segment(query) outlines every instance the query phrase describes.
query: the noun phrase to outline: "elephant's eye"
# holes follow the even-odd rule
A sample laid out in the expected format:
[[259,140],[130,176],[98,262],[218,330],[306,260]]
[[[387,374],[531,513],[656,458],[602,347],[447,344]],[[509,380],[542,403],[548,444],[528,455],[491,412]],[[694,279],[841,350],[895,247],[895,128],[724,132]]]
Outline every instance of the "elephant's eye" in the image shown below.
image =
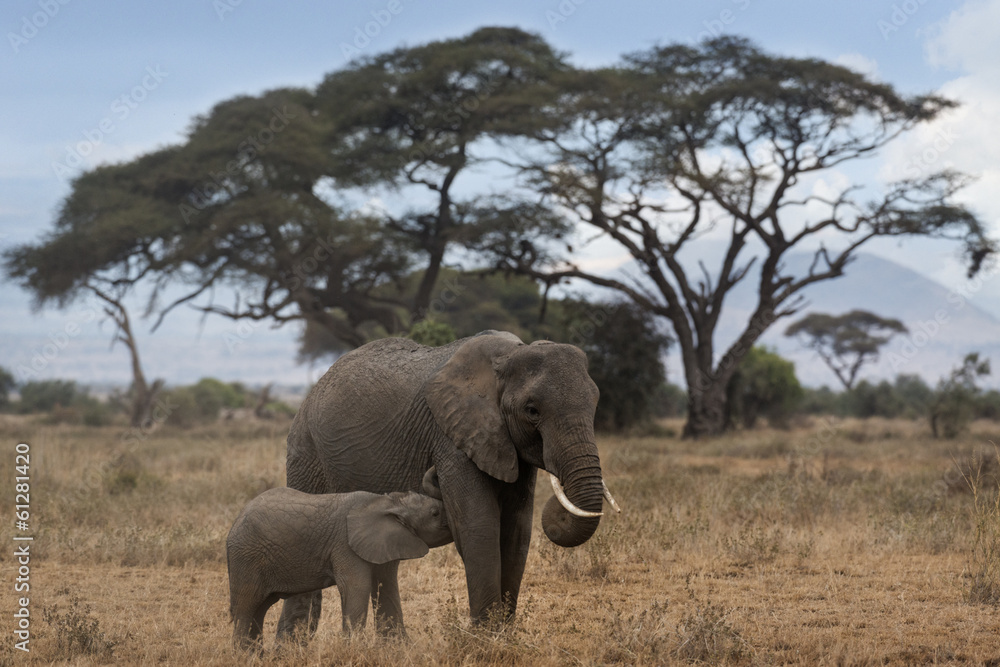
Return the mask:
[[540,417],[540,413],[537,408],[533,405],[530,404],[525,407],[525,411],[527,415],[530,419],[535,420]]

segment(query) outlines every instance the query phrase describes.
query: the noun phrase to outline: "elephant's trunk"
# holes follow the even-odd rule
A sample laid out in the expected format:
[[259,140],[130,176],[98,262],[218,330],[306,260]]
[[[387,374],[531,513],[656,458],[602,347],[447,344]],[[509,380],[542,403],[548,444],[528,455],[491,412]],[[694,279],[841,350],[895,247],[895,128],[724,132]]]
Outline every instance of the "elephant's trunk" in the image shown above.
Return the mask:
[[599,525],[605,489],[592,428],[583,427],[583,432],[575,434],[584,437],[566,439],[575,429],[568,429],[569,433],[564,432],[562,441],[576,444],[563,445],[557,438],[554,444],[551,439],[545,439],[546,469],[557,478],[566,500],[585,516],[575,515],[560,502],[557,494],[548,501],[543,511],[542,522],[544,533],[554,543],[564,547],[575,547],[587,541],[593,534]]

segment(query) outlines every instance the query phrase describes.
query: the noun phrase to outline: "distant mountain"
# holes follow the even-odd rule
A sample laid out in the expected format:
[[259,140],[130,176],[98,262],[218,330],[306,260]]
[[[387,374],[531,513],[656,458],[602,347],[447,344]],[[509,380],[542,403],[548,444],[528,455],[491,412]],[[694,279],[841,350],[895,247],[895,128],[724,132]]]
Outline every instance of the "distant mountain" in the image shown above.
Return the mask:
[[[147,379],[162,377],[170,384],[188,384],[207,376],[253,384],[273,382],[289,386],[306,385],[327,370],[325,365],[313,369],[295,364],[297,328],[293,325],[274,330],[269,323],[236,322],[217,316],[205,317],[189,308],[178,308],[166,318],[161,328],[150,334],[152,321],[141,317],[143,303],[137,300],[128,304]],[[7,282],[0,289],[0,365],[12,371],[18,380],[65,378],[86,385],[127,385],[132,381],[128,350],[121,344],[110,346],[115,329],[94,299],[74,304],[65,309],[47,308],[33,314],[26,293]]]
[[[798,379],[808,386],[828,385],[839,390],[839,381],[815,354],[782,334],[792,321],[810,312],[840,314],[853,309],[862,309],[901,320],[910,330],[909,335],[895,337],[885,349],[878,363],[862,368],[861,377],[872,380],[893,378],[899,373],[918,374],[932,385],[959,363],[967,352],[976,351],[994,360],[1000,372],[1000,321],[977,304],[985,295],[975,293],[959,294],[912,270],[879,256],[862,253],[845,270],[845,276],[814,285],[802,292],[808,303],[796,316],[779,320],[762,336],[761,343],[774,347],[783,356],[795,362]],[[756,303],[754,275],[750,275],[727,296],[716,334],[716,351],[721,355],[743,329]],[[812,259],[810,254],[789,255],[786,265],[797,275],[804,273]],[[680,357],[675,353],[668,361],[668,373],[676,382],[682,375]],[[987,378],[986,384],[997,385],[1000,378]],[[622,272],[635,275],[634,266]]]
[[[980,306],[995,302],[992,283],[968,299],[952,293],[940,284],[878,255],[862,254],[847,269],[844,277],[816,285],[804,292],[810,304],[800,314],[816,311],[838,314],[858,307],[901,320],[910,328],[910,336],[895,338],[878,364],[862,370],[863,378],[891,378],[900,373],[917,373],[931,383],[949,372],[969,351],[978,351],[997,362],[997,378],[989,378],[987,384],[996,384],[1000,376],[1000,322]],[[177,308],[156,333],[149,333],[151,322],[140,318],[143,302],[129,304],[147,377],[162,377],[172,384],[188,384],[206,376],[255,384],[274,382],[294,387],[312,383],[326,370],[325,362],[308,367],[295,364],[297,328],[295,324],[274,330],[269,323],[234,322],[218,316],[203,317],[189,308]],[[26,378],[69,378],[84,384],[128,384],[131,378],[127,351],[120,345],[110,349],[113,328],[93,301],[61,310],[50,308],[32,314],[27,294],[7,282],[0,287],[0,367],[37,373]],[[792,320],[786,319],[773,324],[761,341],[796,363],[797,374],[805,385],[838,387],[836,378],[814,354],[781,334]],[[739,334],[755,303],[753,275],[732,290],[726,301],[716,340],[719,353]],[[673,382],[682,379],[679,356],[675,353],[668,358],[668,371]],[[787,264],[798,272],[808,267],[809,255],[792,255]],[[709,254],[715,250],[710,241],[702,241],[699,250]],[[628,264],[614,273],[635,272]]]

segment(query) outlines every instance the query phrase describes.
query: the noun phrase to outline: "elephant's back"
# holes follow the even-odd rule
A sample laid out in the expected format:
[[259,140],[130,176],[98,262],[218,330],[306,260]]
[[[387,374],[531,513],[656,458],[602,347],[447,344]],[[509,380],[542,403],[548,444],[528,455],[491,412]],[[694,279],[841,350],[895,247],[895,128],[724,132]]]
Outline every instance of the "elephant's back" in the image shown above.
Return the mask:
[[[366,423],[373,418],[382,420],[407,408],[429,375],[452,355],[451,345],[438,348],[427,347],[408,339],[388,338],[374,341],[354,350],[338,359],[327,371],[312,389],[303,404],[303,417],[310,423],[312,431],[317,427],[323,430],[332,426],[342,428],[351,422]],[[336,411],[336,424],[328,423]]]
[[288,484],[312,492],[340,492],[362,490],[381,492],[418,488],[429,457],[429,444],[420,437],[427,429],[414,429],[414,423],[429,420],[429,412],[419,395],[425,382],[454,352],[455,344],[434,348],[423,346],[409,339],[389,338],[367,344],[339,358],[310,391],[291,426],[288,442]]

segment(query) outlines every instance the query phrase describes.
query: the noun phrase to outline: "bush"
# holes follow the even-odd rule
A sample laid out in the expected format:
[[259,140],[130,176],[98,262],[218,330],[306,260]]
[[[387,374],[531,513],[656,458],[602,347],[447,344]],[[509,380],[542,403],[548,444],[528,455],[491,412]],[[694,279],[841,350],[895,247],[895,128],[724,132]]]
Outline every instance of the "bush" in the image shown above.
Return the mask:
[[28,381],[20,389],[20,402],[18,408],[20,413],[51,412],[57,405],[67,408],[73,404],[79,393],[86,394],[86,390],[79,392],[76,385],[75,381],[63,380]]
[[978,353],[969,353],[964,359],[962,365],[953,370],[949,378],[941,381],[930,403],[929,416],[932,432],[935,438],[955,438],[968,427],[969,422],[976,416],[976,405],[981,391],[976,384],[977,379],[990,373],[989,360],[980,360]]
[[727,386],[727,426],[732,427],[739,424],[746,428],[752,428],[760,416],[766,416],[772,426],[783,427],[797,408],[803,396],[803,390],[796,377],[793,363],[782,358],[774,351],[762,346],[751,349],[741,362]]
[[590,374],[601,393],[594,424],[603,430],[622,430],[640,426],[650,421],[656,409],[658,388],[665,384],[666,376],[661,360],[672,340],[656,328],[655,320],[631,302],[600,303],[594,304],[583,301],[564,300],[562,304],[563,318],[562,340],[580,347],[588,356]]
[[17,386],[15,378],[7,369],[0,367],[0,411],[7,410],[10,406],[10,401],[9,394]]
[[426,318],[414,324],[411,328],[407,336],[419,344],[435,347],[441,346],[447,344],[456,340],[456,334],[453,328],[446,323],[436,321],[431,318]]
[[107,660],[111,659],[116,648],[127,637],[110,639],[105,632],[101,630],[99,620],[92,615],[90,605],[81,602],[79,598],[75,596],[71,598],[69,608],[64,612],[60,612],[57,607],[42,607],[42,619],[55,633],[55,644],[60,657],[69,658],[81,655],[97,656]]
[[166,423],[185,428],[217,420],[222,409],[244,407],[248,404],[247,391],[240,383],[225,383],[213,378],[203,378],[193,385],[174,388],[164,392],[163,400],[171,408],[166,416]]

